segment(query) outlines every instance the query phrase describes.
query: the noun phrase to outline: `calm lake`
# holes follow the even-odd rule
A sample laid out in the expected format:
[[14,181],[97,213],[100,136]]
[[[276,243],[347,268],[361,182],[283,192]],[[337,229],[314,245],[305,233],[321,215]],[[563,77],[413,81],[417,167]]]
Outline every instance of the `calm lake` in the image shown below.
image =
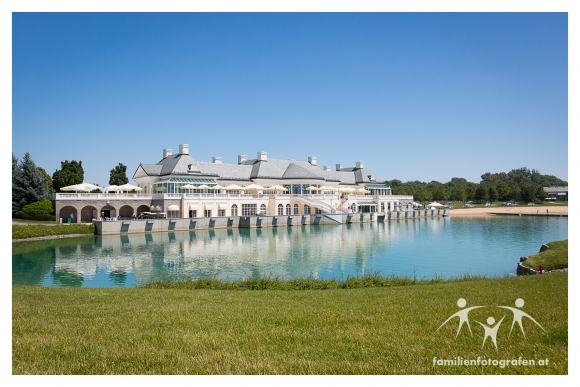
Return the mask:
[[514,274],[520,256],[526,256],[538,252],[542,243],[568,238],[568,217],[537,217],[499,216],[480,218],[445,218],[400,220],[381,223],[370,223],[321,226],[316,225],[257,229],[206,230],[109,236],[94,236],[13,244],[12,269],[12,284],[89,287],[132,287],[155,279],[170,278],[194,278],[209,276],[231,280],[272,275],[287,278],[307,277],[344,279],[350,275],[360,276],[369,273],[405,275],[430,278],[436,275],[447,277],[462,275],[466,273],[499,276]]

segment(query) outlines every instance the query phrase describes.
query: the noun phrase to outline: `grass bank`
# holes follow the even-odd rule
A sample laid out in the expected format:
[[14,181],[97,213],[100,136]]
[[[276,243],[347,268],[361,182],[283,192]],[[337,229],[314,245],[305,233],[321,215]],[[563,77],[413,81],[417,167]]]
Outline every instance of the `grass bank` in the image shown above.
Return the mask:
[[[14,286],[12,302],[13,324],[12,370],[14,374],[566,374],[568,370],[568,273],[555,273],[546,275],[444,282],[423,286],[398,286],[351,289],[263,291],[165,289],[146,288],[124,289],[102,289]],[[549,359],[548,365],[532,366],[434,365],[433,359],[455,359],[459,356],[465,359]],[[525,339],[516,325],[510,337],[509,330],[513,316],[510,311],[495,306],[513,306],[518,297],[526,300],[522,310],[534,317],[546,332],[524,318]],[[467,299],[467,306],[487,306],[469,312],[472,333],[464,326],[456,340],[458,318],[437,329],[444,321],[459,310],[457,303],[459,298]],[[505,316],[497,335],[497,351],[489,339],[482,348],[484,329],[476,321],[485,322],[491,315],[498,321]]]
[[181,289],[198,290],[202,289],[213,290],[317,290],[340,289],[353,289],[377,287],[405,286],[480,280],[486,279],[486,276],[467,274],[459,277],[445,278],[437,276],[430,278],[419,279],[415,276],[382,276],[378,273],[368,273],[363,276],[348,276],[345,280],[339,279],[320,279],[308,278],[284,279],[277,276],[268,276],[231,281],[223,280],[211,277],[195,279],[184,279],[176,280],[166,279],[154,281],[141,286],[142,288],[155,289]]
[[549,246],[549,249],[530,256],[528,258],[523,264],[524,266],[538,270],[541,264],[545,271],[568,268],[568,240],[563,240],[561,241],[554,241],[545,244]]
[[12,239],[22,239],[36,237],[52,236],[76,234],[95,234],[95,228],[94,224],[73,224],[67,225],[63,224],[47,225],[36,224],[34,225],[18,225],[12,224]]

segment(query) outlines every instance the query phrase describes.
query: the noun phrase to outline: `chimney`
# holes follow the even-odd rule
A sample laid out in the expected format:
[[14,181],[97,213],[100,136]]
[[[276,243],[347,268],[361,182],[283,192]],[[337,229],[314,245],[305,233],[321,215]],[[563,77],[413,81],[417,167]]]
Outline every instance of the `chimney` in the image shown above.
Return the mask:
[[343,167],[342,164],[336,164],[336,171],[340,171],[342,168]]
[[324,166],[323,169],[325,171],[330,171],[331,170],[330,166]]
[[245,155],[239,155],[238,158],[238,164],[242,164],[243,162],[247,161],[247,156]]
[[188,155],[189,155],[189,145],[187,144],[180,144],[179,147],[179,154]]
[[212,163],[217,164],[222,164],[222,157],[218,156],[214,156],[213,158],[212,156]]
[[316,166],[317,163],[316,156],[309,156],[308,159],[308,161],[311,165]]
[[172,155],[172,149],[165,148],[167,149],[163,149],[163,158],[165,158]]
[[356,163],[356,167],[357,169],[361,169],[365,168],[363,166],[363,162],[361,161],[357,161]]
[[267,161],[267,152],[261,151],[260,150],[257,154],[259,162],[260,161]]

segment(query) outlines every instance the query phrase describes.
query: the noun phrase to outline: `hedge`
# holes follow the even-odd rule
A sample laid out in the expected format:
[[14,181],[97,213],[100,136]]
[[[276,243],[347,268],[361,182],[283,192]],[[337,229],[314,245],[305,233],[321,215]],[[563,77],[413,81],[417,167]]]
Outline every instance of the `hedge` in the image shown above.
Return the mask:
[[21,212],[16,215],[17,218],[22,219],[28,220],[47,221],[55,221],[55,215],[45,214],[32,214]]
[[68,225],[56,225],[52,226],[38,225],[28,225],[24,226],[20,225],[12,225],[12,239],[21,239],[35,237],[76,234],[95,234],[95,228],[94,224],[87,225],[81,224],[72,224]]

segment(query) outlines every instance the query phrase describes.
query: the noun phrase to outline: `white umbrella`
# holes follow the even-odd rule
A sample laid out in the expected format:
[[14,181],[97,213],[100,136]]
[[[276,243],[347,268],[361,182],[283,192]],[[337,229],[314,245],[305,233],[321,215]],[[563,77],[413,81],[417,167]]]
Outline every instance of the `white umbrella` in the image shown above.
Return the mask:
[[355,192],[360,193],[370,193],[370,191],[363,188],[360,188],[355,190],[357,191]]
[[274,186],[268,188],[268,190],[275,191],[288,191],[288,189],[282,186],[278,185],[274,185]]
[[350,187],[342,187],[341,189],[340,187],[338,191],[342,193],[351,193],[355,191],[355,189]]
[[128,192],[133,190],[137,191],[141,191],[143,189],[141,188],[133,185],[127,183],[118,187],[121,188],[122,191],[126,191]]
[[251,184],[251,185],[243,187],[242,189],[247,190],[264,190],[265,188],[263,186],[255,184]]
[[188,185],[181,186],[180,189],[195,189],[198,188],[190,184],[186,184]]
[[227,190],[240,190],[244,189],[242,187],[235,184],[231,184],[227,186],[224,188]]
[[437,202],[434,202],[429,204],[428,203],[427,207],[443,207],[443,204],[441,204]]
[[79,191],[80,189],[78,188],[79,184],[75,185],[63,187],[60,188],[61,191]]
[[102,187],[88,183],[81,183],[79,184],[73,185],[61,188],[62,191],[83,191],[87,192],[95,190],[101,190],[102,192]]
[[304,190],[311,191],[316,191],[321,190],[317,187],[311,186],[308,187]]
[[195,189],[199,189],[206,190],[212,188],[207,185],[203,184],[202,185],[195,187]]
[[335,192],[339,190],[338,189],[333,187],[326,186],[322,186],[321,188],[320,186],[320,190],[327,191],[331,191]]
[[105,188],[104,191],[107,192],[111,191],[118,192],[122,191],[122,190],[119,186],[115,185],[112,185]]

